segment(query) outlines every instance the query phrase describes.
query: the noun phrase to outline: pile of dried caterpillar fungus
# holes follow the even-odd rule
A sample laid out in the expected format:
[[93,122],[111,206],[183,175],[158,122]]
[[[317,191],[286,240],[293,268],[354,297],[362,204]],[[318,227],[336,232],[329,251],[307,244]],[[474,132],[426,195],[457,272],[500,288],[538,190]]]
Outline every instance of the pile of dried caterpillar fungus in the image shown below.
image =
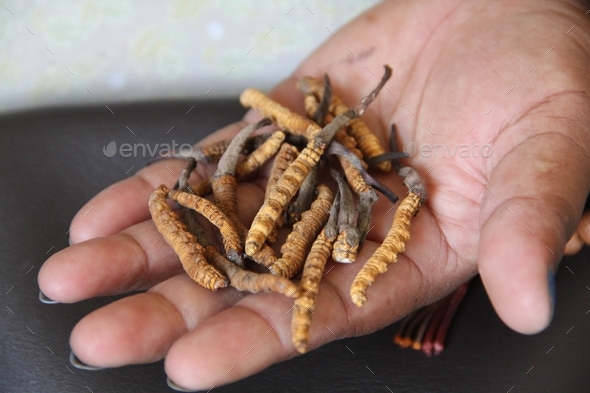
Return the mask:
[[[213,290],[229,286],[247,292],[274,291],[295,299],[292,320],[292,342],[300,353],[306,352],[309,341],[309,331],[325,265],[330,256],[337,262],[353,263],[367,235],[373,206],[379,191],[394,204],[399,198],[368,173],[369,166],[388,173],[393,167],[404,179],[409,191],[398,207],[389,233],[381,245],[359,271],[349,290],[353,301],[359,308],[367,301],[366,290],[404,250],[409,237],[410,221],[427,197],[417,172],[408,167],[401,167],[398,159],[405,156],[394,149],[396,136],[392,135],[392,151],[387,153],[373,133],[359,118],[391,76],[391,68],[385,65],[385,72],[377,87],[358,104],[349,109],[339,97],[333,95],[329,79],[301,78],[298,85],[305,96],[305,105],[309,118],[303,117],[283,107],[256,89],[248,89],[239,97],[242,105],[260,110],[264,119],[243,129],[232,139],[199,149],[189,157],[176,185],[170,189],[164,185],[155,190],[149,201],[149,208],[156,227],[177,254],[188,275],[201,286]],[[237,181],[274,157],[265,199],[250,228],[245,226],[238,215],[236,195]],[[188,179],[198,162],[219,164],[211,178],[194,185],[188,185]],[[223,249],[218,249],[198,221],[199,215],[218,228]],[[270,244],[276,241],[278,230],[285,225],[292,225],[291,231],[277,256]],[[322,183],[318,174],[320,170],[330,173],[336,184],[334,190]],[[255,131],[272,123],[279,127],[278,131],[251,136]],[[247,268],[251,260],[261,265],[267,273],[259,273]],[[173,200],[184,212],[184,219],[169,206],[168,199]],[[301,273],[298,286],[290,279]],[[213,193],[213,203],[204,197]]]

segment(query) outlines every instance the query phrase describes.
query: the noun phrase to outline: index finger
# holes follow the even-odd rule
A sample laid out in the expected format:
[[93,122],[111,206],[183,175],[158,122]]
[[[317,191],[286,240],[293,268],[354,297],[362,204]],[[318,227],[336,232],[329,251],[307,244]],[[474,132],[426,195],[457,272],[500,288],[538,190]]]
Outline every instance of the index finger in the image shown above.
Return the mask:
[[[77,243],[94,238],[113,235],[131,226],[149,219],[148,201],[149,197],[155,188],[162,184],[171,186],[177,179],[184,164],[182,160],[171,159],[161,161],[142,169],[131,177],[120,181],[102,191],[85,204],[78,212],[71,223],[70,240],[71,244]],[[227,126],[199,142],[199,145],[206,145],[218,140],[231,137],[241,129],[245,123],[241,121]],[[211,175],[214,169],[212,165],[199,165],[193,178],[199,181]]]
[[[162,184],[172,185],[178,179],[178,175],[184,164],[181,160],[164,160],[144,168],[131,177],[118,182],[102,191],[83,206],[75,216],[70,226],[70,243],[73,244],[98,237],[114,235],[124,229],[150,218],[147,203],[149,197],[155,188]],[[300,113],[304,113],[302,106],[301,94],[296,88],[296,77],[291,77],[278,84],[269,95],[278,102]],[[200,141],[197,145],[205,146],[219,140],[233,137],[236,133],[248,123],[259,120],[260,114],[250,109],[245,116],[244,120],[228,125]],[[195,172],[197,176],[191,178],[199,181],[214,174],[215,165],[198,165]]]

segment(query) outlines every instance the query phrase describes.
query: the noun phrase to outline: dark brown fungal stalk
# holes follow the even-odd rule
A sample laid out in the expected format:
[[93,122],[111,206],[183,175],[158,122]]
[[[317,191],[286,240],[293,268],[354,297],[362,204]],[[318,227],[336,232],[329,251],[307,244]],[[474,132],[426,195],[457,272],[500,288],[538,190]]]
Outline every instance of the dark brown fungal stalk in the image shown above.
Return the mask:
[[382,192],[392,203],[396,203],[398,199],[397,195],[375,179],[365,170],[361,164],[361,160],[345,147],[336,141],[332,141],[328,150],[328,154],[334,154],[338,156],[348,182],[359,201],[357,208],[358,215],[357,222],[357,228],[359,235],[359,247],[363,244],[369,229],[373,207],[378,198],[374,188]]
[[[362,160],[358,159],[350,150],[340,143],[333,140],[328,149],[328,155],[336,155],[343,158],[353,166],[358,172],[366,184],[368,186],[372,187],[381,193],[391,202],[395,204],[400,198],[383,184],[370,175],[367,170],[362,167]],[[357,186],[352,189],[363,190],[362,186]],[[351,176],[352,180],[359,177]],[[351,184],[352,188],[355,184]]]
[[330,80],[328,75],[326,73],[323,78],[324,86],[323,92],[318,105],[311,117],[314,121],[320,125],[324,123],[324,120],[329,111],[332,100],[332,89]]
[[[365,161],[368,166],[371,167],[375,166],[380,163],[387,161],[391,161],[393,163],[400,159],[409,158],[409,156],[402,152],[388,152],[381,155],[372,158]],[[399,170],[396,170],[396,174],[397,172]]]
[[[237,198],[237,183],[234,176],[240,152],[251,133],[261,128],[270,124],[270,120],[265,118],[258,122],[247,126],[238,133],[234,138],[219,161],[217,169],[211,180],[212,189],[216,204],[219,209],[224,212],[228,219],[239,235],[241,245],[243,245],[248,229],[241,220],[238,213]],[[268,245],[264,245],[257,253],[251,256],[255,261],[266,266],[274,262],[276,258],[273,251]],[[257,151],[263,150],[264,143]]]
[[[391,70],[390,66],[385,66],[385,74],[375,89],[366,97],[362,99],[359,105],[339,115],[308,142],[306,147],[283,174],[256,216],[246,239],[245,251],[247,255],[252,255],[259,250],[274,227],[278,216],[282,213],[284,208],[299,189],[303,181],[319,161],[325,149],[338,129],[347,124],[350,120],[361,116],[367,107],[377,96],[379,92],[391,75]],[[272,114],[264,113],[268,117],[273,118]]]
[[[427,196],[425,189],[420,180],[418,173],[413,169],[407,166],[406,167],[402,166],[398,159],[393,159],[393,164],[397,169],[398,175],[404,178],[404,183],[408,188],[409,192],[413,192],[419,195],[424,203]],[[398,152],[397,135],[397,127],[393,123],[391,129],[391,133],[390,148],[392,153]]]
[[377,194],[372,189],[367,190],[359,195],[359,200],[357,209],[358,213],[357,224],[357,230],[359,234],[359,249],[363,245],[368,233],[370,229],[369,227],[371,220],[372,212],[374,205],[378,198]]
[[398,160],[405,158],[410,158],[405,152],[401,152],[398,147],[397,136],[397,128],[394,122],[391,126],[390,145],[390,152],[379,155],[365,160],[369,167],[375,166],[385,161],[391,161],[393,168],[397,174],[401,168],[401,162]]
[[[350,133],[356,140],[359,148],[363,154],[363,157],[366,159],[383,154],[385,151],[382,147],[378,139],[375,135],[366,125],[361,119],[354,119],[350,121]],[[322,81],[315,78],[307,77],[302,77],[299,81],[300,88],[304,93],[309,92],[317,96],[322,94],[324,87]],[[336,116],[347,111],[348,108],[341,98],[333,94],[332,97],[332,104],[329,111]],[[391,164],[388,162],[382,162],[376,167],[385,172],[391,171]]]
[[[331,101],[331,85],[325,83],[323,93],[318,96],[308,89],[306,85],[299,83],[300,90],[305,94],[304,105],[308,116],[318,123],[322,127],[333,121],[334,116],[331,112],[324,113],[320,106],[325,102],[327,96]],[[356,140],[347,133],[346,127],[343,127],[338,130],[334,136],[334,140],[342,144],[343,145],[361,159],[363,158],[362,152],[357,149]],[[326,93],[328,89],[330,93]],[[366,166],[364,162],[362,166]]]
[[[377,195],[366,183],[365,178],[372,180],[374,184],[379,184],[381,190],[385,190],[389,197],[393,195],[397,201],[396,196],[369,175],[365,170],[367,165],[361,160],[362,154],[356,147],[356,141],[346,133],[344,126],[334,135],[334,139],[330,144],[328,150],[329,154],[337,154],[339,160],[349,184],[353,187],[353,191],[359,199],[357,225],[357,229],[359,240],[359,247],[363,244],[369,229],[370,219],[373,206],[377,199]],[[305,104],[308,114],[318,117],[320,112],[320,107],[317,101],[317,97],[311,91],[307,90],[304,83],[301,87],[306,96]],[[347,258],[342,252],[345,246],[345,242],[342,237],[334,246],[334,251],[340,259],[352,262],[355,257],[355,249],[349,248],[349,255]],[[328,80],[324,85],[324,90],[321,97],[322,102],[325,102],[328,95],[331,100],[331,87]],[[332,114],[326,113],[320,124],[330,123],[333,119]],[[354,156],[354,160],[348,156],[350,155]]]
[[[392,123],[391,127],[390,138],[390,152],[393,153],[401,152],[398,145],[397,136],[397,127],[395,123]],[[392,166],[397,174],[400,170],[402,166],[400,160],[402,157],[396,159],[392,157],[391,163],[392,161]]]
[[233,138],[220,158],[218,163],[218,167],[214,177],[221,177],[225,175],[230,175],[234,176],[240,153],[243,150],[246,143],[251,134],[261,128],[271,124],[271,120],[267,118],[264,118],[258,122],[249,125],[245,127]]
[[224,257],[212,243],[208,239],[202,226],[198,223],[195,212],[189,209],[185,209],[185,217],[187,228],[196,238],[198,243],[203,246],[206,258],[209,263],[229,278],[231,286],[240,291],[244,291],[252,293],[266,292],[270,291],[282,294],[293,299],[297,294],[297,286],[288,279],[270,274],[261,274],[245,270],[235,264]]
[[216,205],[206,199],[190,193],[172,190],[168,193],[168,197],[183,206],[194,210],[198,212],[219,229],[227,256],[227,258],[233,261],[238,261],[243,250],[242,243],[240,240],[239,234],[223,211],[219,209]]
[[[375,181],[365,170],[367,166],[364,161],[357,158],[363,156],[356,147],[356,142],[346,134],[338,138],[339,134],[337,133],[334,140],[330,145],[330,149],[339,155],[339,159],[348,181],[352,187],[355,194],[359,199],[357,227],[360,234],[359,244],[363,244],[369,229],[370,222],[373,206],[377,199],[377,195],[375,193],[367,183],[380,190],[395,204],[399,198],[380,183]],[[305,103],[308,114],[312,112],[316,114],[318,111],[317,97],[319,92],[320,81],[309,78],[303,78],[300,82],[300,88],[306,95]],[[331,94],[331,88],[328,83],[324,83],[324,90],[321,96],[323,101],[327,91]],[[341,142],[343,146],[340,146],[334,142]],[[381,160],[374,163],[376,165],[385,160]],[[331,120],[329,113],[327,121]],[[354,160],[349,156],[353,156]],[[388,170],[384,167],[380,168]]]
[[173,249],[178,256],[184,269],[191,279],[200,285],[208,289],[213,290],[219,289],[227,286],[228,282],[227,278],[215,268],[207,263],[203,248],[199,245],[194,237],[180,220],[177,214],[170,209],[166,199],[169,193],[168,188],[163,185],[155,190],[151,196],[149,202],[149,209],[156,227],[166,241]]
[[317,185],[319,167],[317,164],[304,181],[300,189],[296,200],[290,204],[287,211],[287,215],[289,224],[293,225],[301,219],[301,214],[309,209],[313,200]]
[[329,217],[327,222],[324,228],[324,232],[329,241],[333,243],[336,239],[339,233],[338,228],[338,218],[340,206],[340,193],[338,190],[335,195],[334,200],[330,208]]
[[298,150],[302,150],[303,149],[307,146],[308,142],[308,138],[306,136],[297,134],[293,134],[288,132],[286,132],[287,135],[284,142],[292,145],[298,148]]
[[360,236],[355,224],[355,211],[353,194],[351,189],[342,176],[335,170],[331,168],[330,172],[332,176],[336,181],[338,185],[338,191],[340,196],[338,218],[338,235],[333,246],[332,257],[336,262],[347,263],[353,262],[356,258],[360,241]]
[[286,241],[281,248],[281,257],[276,262],[269,266],[270,271],[274,274],[289,278],[293,277],[300,272],[305,260],[305,256],[313,242],[328,220],[329,213],[333,200],[333,193],[327,186],[320,184],[317,188],[317,197],[311,205],[310,209],[304,212],[301,216],[301,220],[294,225],[292,231],[288,236]]
[[187,191],[192,192],[191,188],[188,185],[188,180],[191,174],[197,166],[197,161],[191,157],[186,160],[185,166],[179,175],[179,179],[176,183],[172,189],[179,189],[183,191]]
[[[378,198],[376,192],[368,185],[363,176],[363,173],[366,173],[363,168],[359,169],[355,168],[353,164],[341,157],[339,157],[340,162],[349,185],[354,193],[358,198],[358,202],[357,209],[358,215],[356,227],[356,236],[358,236],[358,242],[357,249],[362,246],[368,232],[373,207]],[[349,262],[353,262],[358,250],[356,250],[348,257]],[[339,248],[335,244],[335,249]]]
[[[368,231],[373,206],[377,199],[377,195],[366,183],[364,179],[367,175],[371,180],[375,180],[365,170],[366,164],[361,160],[362,154],[356,147],[356,140],[348,135],[343,127],[334,135],[334,139],[330,144],[328,150],[329,154],[337,154],[339,160],[349,184],[353,187],[353,192],[359,197],[357,228],[350,237],[358,236],[358,243],[361,247]],[[318,105],[317,97],[303,85],[302,90],[306,94],[305,101],[306,111],[320,124],[327,124],[333,120],[332,114],[322,112],[320,103]],[[348,254],[343,252],[346,248],[346,241],[341,236],[334,246],[333,252],[341,262],[346,261],[352,262],[355,258],[358,247],[348,248]],[[329,79],[325,75],[324,80],[324,90],[321,96],[321,102],[325,105],[327,98],[331,99],[332,94]],[[356,160],[351,163],[351,158],[347,155],[353,155]],[[350,240],[356,243],[356,239],[352,238]]]
[[427,197],[427,193],[421,181],[420,175],[412,168],[407,166],[401,168],[398,173],[398,175],[404,178],[404,183],[408,189],[408,195],[406,198],[413,194],[419,198],[420,203],[418,208],[426,201]]

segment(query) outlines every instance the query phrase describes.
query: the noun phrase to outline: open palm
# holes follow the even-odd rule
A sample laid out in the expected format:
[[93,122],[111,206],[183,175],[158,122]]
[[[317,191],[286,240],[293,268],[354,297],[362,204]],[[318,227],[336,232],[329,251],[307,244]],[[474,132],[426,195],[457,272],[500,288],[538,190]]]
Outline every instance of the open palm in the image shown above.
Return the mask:
[[[511,328],[524,333],[535,333],[548,325],[552,312],[550,277],[580,217],[590,185],[590,129],[588,54],[590,47],[590,25],[578,5],[564,1],[407,1],[384,2],[349,24],[307,59],[291,78],[272,91],[274,99],[301,112],[302,102],[294,83],[296,75],[330,75],[335,91],[350,104],[354,104],[377,83],[383,63],[394,67],[394,76],[363,117],[387,146],[391,123],[397,123],[399,144],[416,148],[416,154],[406,162],[421,173],[430,197],[414,220],[407,251],[368,291],[369,300],[361,309],[354,306],[348,294],[353,277],[387,233],[393,217],[392,204],[381,198],[374,207],[373,228],[355,264],[327,264],[311,331],[311,348],[337,338],[368,333],[393,322],[414,309],[441,298],[479,271],[498,314]],[[150,222],[147,202],[151,191],[160,184],[172,185],[176,179],[165,166],[178,173],[184,163],[171,161],[152,165],[116,185],[117,193],[102,192],[87,204],[101,214],[85,216],[86,207],[73,219],[72,246],[52,256],[44,265],[38,278],[42,292],[58,302],[73,302],[92,297],[145,288],[147,292],[127,297],[94,312],[78,323],[71,335],[72,350],[85,364],[108,367],[155,361],[166,356],[166,374],[180,386],[203,389],[240,379],[297,354],[290,337],[291,299],[270,293],[247,296],[231,288],[209,293],[185,276],[175,255]],[[239,185],[239,208],[245,222],[250,222],[263,200],[265,179]],[[406,194],[398,175],[379,173],[378,178],[400,195]],[[235,134],[243,124],[233,125],[209,137],[203,144]],[[190,181],[212,174],[214,167],[201,167]],[[258,115],[250,111],[245,120],[253,121]]]

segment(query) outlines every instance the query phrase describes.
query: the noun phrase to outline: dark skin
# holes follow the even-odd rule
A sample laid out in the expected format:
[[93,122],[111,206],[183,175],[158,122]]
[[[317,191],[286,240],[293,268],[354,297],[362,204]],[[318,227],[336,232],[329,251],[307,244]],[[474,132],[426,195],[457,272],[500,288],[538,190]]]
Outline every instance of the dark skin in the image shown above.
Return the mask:
[[[476,1],[456,0],[432,1],[401,0],[382,3],[344,27],[305,61],[293,75],[330,76],[335,92],[352,106],[377,83],[383,63],[392,65],[394,76],[363,117],[387,147],[391,122],[397,124],[400,147],[410,142],[449,145],[492,144],[494,153],[487,158],[434,158],[419,154],[403,162],[419,171],[430,197],[412,223],[412,235],[406,252],[368,291],[369,302],[358,309],[347,295],[354,275],[387,233],[393,216],[390,203],[381,197],[375,206],[371,231],[355,264],[337,265],[323,278],[311,333],[310,350],[336,338],[366,334],[387,325],[419,307],[439,299],[479,272],[498,315],[511,329],[531,335],[547,327],[552,315],[547,273],[555,269],[579,221],[590,186],[590,98],[590,23],[587,8],[577,1],[545,0]],[[181,387],[205,389],[238,380],[297,354],[290,337],[291,299],[275,294],[244,295],[230,288],[214,293],[199,287],[183,274],[177,259],[150,222],[146,203],[152,190],[161,183],[172,185],[176,180],[164,165],[178,173],[184,164],[179,160],[156,163],[119,183],[108,195],[101,191],[73,220],[72,246],[54,255],[44,264],[38,277],[41,290],[50,298],[65,303],[142,288],[148,292],[121,299],[86,316],[73,330],[70,342],[74,353],[88,365],[111,367],[155,361],[164,357],[167,375]],[[240,185],[238,196],[241,216],[249,223],[262,202],[265,184],[264,178]],[[283,104],[304,114],[302,100],[291,78],[277,86],[270,95]],[[406,193],[400,177],[380,174],[377,178],[401,196]],[[231,136],[242,127],[234,124],[207,138],[203,144]],[[215,167],[199,167],[191,183],[213,173]],[[253,111],[246,116],[249,123],[260,118]],[[83,215],[93,205],[93,215]]]

